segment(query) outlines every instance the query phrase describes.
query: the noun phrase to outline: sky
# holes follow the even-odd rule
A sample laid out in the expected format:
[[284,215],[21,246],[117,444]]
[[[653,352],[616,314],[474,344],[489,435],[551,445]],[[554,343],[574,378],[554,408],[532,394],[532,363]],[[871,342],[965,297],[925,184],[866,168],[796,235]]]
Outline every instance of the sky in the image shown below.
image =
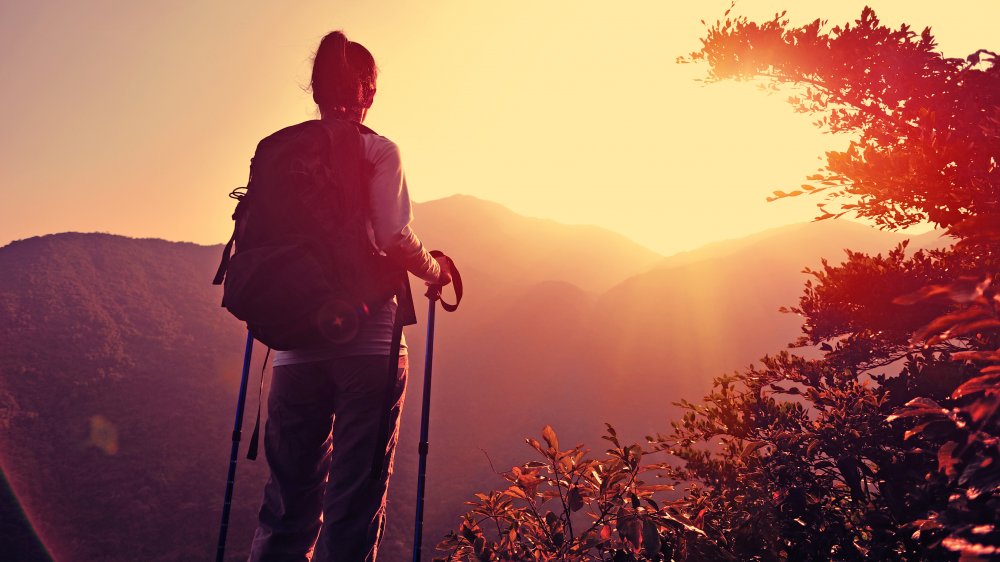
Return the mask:
[[[400,145],[412,199],[422,202],[460,193],[498,202],[523,215],[606,227],[665,255],[815,217],[817,198],[765,202],[771,191],[796,187],[821,165],[824,151],[844,147],[848,139],[821,134],[806,116],[794,114],[782,95],[767,95],[744,83],[703,84],[706,66],[675,64],[676,58],[698,48],[701,33],[729,7],[730,0],[673,1],[387,0],[358,2],[164,1],[153,2],[41,0],[0,4],[0,246],[16,239],[63,231],[96,231],[210,244],[224,242],[232,229],[229,190],[246,182],[249,159],[258,140],[279,128],[319,116],[307,89],[312,55],[322,35],[337,28],[371,49],[380,68],[378,93],[366,124]],[[990,0],[942,2],[867,1],[886,23],[931,26],[946,56],[963,56],[979,48],[997,49],[994,23],[1000,19],[1000,3]],[[834,24],[856,19],[866,2],[739,0],[733,12],[761,20],[787,8],[794,23],[823,18]]]

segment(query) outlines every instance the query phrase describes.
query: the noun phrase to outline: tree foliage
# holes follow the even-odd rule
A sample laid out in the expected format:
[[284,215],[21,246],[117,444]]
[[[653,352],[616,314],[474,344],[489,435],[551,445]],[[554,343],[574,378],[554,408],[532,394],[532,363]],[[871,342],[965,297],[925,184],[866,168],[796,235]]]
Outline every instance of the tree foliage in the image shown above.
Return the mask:
[[823,211],[822,219],[850,212],[892,229],[928,221],[947,229],[973,217],[997,217],[998,153],[1000,149],[1000,70],[996,54],[982,49],[964,59],[941,56],[929,28],[918,34],[905,24],[896,29],[885,27],[868,7],[857,21],[826,30],[825,22],[816,20],[806,26],[792,27],[782,13],[762,24],[739,17],[719,22],[707,30],[702,49],[684,60],[708,62],[710,80],[736,79],[757,80],[771,89],[794,88],[790,101],[797,111],[817,116],[817,125],[831,132],[847,132],[857,135],[845,150],[827,153],[826,167],[799,190],[775,193],[778,198],[814,192],[845,201],[836,212]]
[[[823,20],[793,27],[783,13],[763,23],[730,16],[708,27],[700,49],[680,62],[708,63],[709,80],[754,80],[770,91],[790,90],[794,110],[815,116],[818,128],[852,136],[845,150],[828,153],[825,165],[799,189],[775,192],[775,199],[808,195],[821,199],[819,221],[849,214],[893,230],[927,222],[943,230],[953,244],[945,249],[912,251],[905,242],[884,256],[849,252],[845,263],[812,270],[798,304],[785,310],[803,317],[803,334],[791,347],[816,347],[820,357],[811,360],[786,351],[762,358],[761,365],[715,379],[712,391],[699,402],[682,401],[683,416],[636,454],[614,442],[607,460],[587,460],[582,448],[536,447],[547,461],[514,469],[508,491],[479,495],[461,530],[443,543],[450,560],[866,560],[974,560],[1000,558],[1000,301],[1000,56],[982,49],[964,58],[946,58],[937,51],[932,32],[884,26],[868,7],[855,22],[830,28]],[[573,516],[565,501],[571,492],[582,498],[592,520],[619,533],[567,534]],[[636,478],[648,472],[673,480],[681,487],[668,502],[648,503]],[[617,474],[622,486],[602,491],[592,474]],[[559,497],[564,503],[549,519],[532,510]],[[640,465],[640,455],[665,454],[663,463]],[[540,479],[544,487],[524,488],[525,473]],[[487,519],[497,524],[494,536],[482,529]],[[628,526],[639,520],[645,542]]]

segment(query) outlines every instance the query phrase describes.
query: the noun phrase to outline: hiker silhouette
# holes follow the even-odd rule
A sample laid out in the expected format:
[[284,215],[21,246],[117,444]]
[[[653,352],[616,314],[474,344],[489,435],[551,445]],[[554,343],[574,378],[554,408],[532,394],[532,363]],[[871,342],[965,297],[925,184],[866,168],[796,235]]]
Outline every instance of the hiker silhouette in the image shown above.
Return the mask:
[[[447,258],[432,258],[410,226],[413,216],[398,146],[362,125],[376,93],[377,68],[372,53],[337,30],[323,37],[314,58],[311,89],[322,119],[287,128],[262,141],[255,156],[250,182],[240,203],[269,196],[268,212],[251,206],[237,210],[236,248],[226,281],[226,300],[237,290],[239,271],[249,271],[243,248],[255,248],[262,234],[249,234],[275,208],[297,209],[307,218],[293,218],[288,228],[297,230],[301,247],[337,262],[333,275],[352,279],[358,286],[334,306],[319,302],[310,303],[311,338],[272,333],[276,346],[264,438],[264,451],[270,471],[249,558],[251,562],[287,560],[340,561],[374,561],[385,525],[385,502],[408,372],[407,352],[401,325],[415,321],[405,270],[433,285],[445,285],[452,281]],[[352,299],[376,282],[369,266],[349,263],[357,254],[344,250],[352,241],[329,235],[326,212],[360,226],[367,257],[381,257],[401,273],[405,287],[397,283],[390,299],[378,290]],[[265,187],[276,178],[267,168],[277,162],[301,177],[319,178],[315,198],[309,188],[272,190]],[[298,269],[267,266],[273,287],[302,280],[280,278],[293,275]],[[360,170],[356,181],[361,197],[350,197],[352,170]],[[287,146],[317,139],[289,154]],[[318,147],[319,153],[298,157]],[[336,332],[349,325],[351,333]],[[255,337],[254,323],[246,320]],[[309,224],[318,225],[310,235]]]

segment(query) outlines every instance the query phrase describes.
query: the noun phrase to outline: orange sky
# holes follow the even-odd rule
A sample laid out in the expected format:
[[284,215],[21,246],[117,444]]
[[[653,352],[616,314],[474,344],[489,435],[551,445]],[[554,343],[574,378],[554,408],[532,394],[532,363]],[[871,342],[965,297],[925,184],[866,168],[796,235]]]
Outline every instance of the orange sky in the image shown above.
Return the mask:
[[[746,84],[699,85],[705,67],[673,64],[676,57],[697,47],[703,20],[715,20],[729,5],[729,0],[689,2],[639,1],[449,1],[387,0],[379,2],[124,2],[6,2],[0,9],[0,120],[0,244],[28,236],[69,230],[98,231],[209,243],[223,242],[231,231],[229,189],[245,182],[248,161],[257,140],[276,129],[315,116],[307,85],[311,52],[323,33],[339,27],[372,50],[382,71],[378,93],[368,124],[400,144],[414,200],[423,201],[460,193],[497,201],[523,214],[608,227],[665,254],[813,217],[816,199],[765,203],[771,190],[796,186],[819,165],[822,152],[845,141],[820,134],[778,96],[765,96]],[[961,56],[981,47],[996,49],[994,23],[1000,19],[1000,3],[983,0],[945,2],[869,1],[885,22],[932,26],[946,55]],[[865,2],[741,0],[735,11],[762,19],[785,7],[797,22],[823,17],[837,23],[856,18]]]

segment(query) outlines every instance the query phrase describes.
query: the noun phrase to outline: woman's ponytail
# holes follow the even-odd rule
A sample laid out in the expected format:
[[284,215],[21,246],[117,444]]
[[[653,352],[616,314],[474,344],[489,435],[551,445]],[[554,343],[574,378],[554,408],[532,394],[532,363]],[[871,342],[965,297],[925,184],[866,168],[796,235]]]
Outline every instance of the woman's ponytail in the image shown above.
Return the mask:
[[374,98],[377,73],[374,59],[369,51],[359,43],[349,41],[342,31],[334,31],[325,36],[320,43],[314,59],[311,85],[314,99],[323,114],[345,113],[349,115],[357,113],[371,106]]

